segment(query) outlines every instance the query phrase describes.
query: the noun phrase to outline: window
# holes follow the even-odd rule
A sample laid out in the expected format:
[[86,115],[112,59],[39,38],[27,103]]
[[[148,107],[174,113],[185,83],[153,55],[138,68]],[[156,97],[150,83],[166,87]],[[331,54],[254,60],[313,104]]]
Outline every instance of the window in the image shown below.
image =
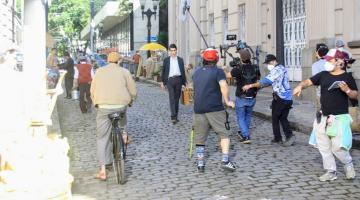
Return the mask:
[[223,10],[223,42],[226,43],[226,36],[228,33],[228,10]]
[[210,14],[209,17],[209,45],[211,46],[215,46],[215,40],[214,33],[215,35],[214,24],[214,14]]
[[245,4],[241,4],[240,6],[239,4],[239,13],[238,11],[239,15],[239,38],[240,40],[245,41],[246,29],[245,22],[246,20],[245,16],[246,18],[245,11]]

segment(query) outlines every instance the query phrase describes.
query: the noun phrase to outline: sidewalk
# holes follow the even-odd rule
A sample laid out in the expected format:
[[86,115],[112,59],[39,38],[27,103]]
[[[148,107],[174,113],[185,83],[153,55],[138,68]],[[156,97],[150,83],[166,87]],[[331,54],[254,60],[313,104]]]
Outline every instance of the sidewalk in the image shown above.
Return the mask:
[[[293,107],[290,112],[288,119],[293,130],[304,133],[304,134],[311,134],[313,121],[315,117],[315,106],[312,102],[308,101],[298,100],[294,100]],[[271,120],[271,111],[270,107],[272,99],[272,91],[270,87],[261,89],[257,96],[257,100],[254,109],[254,115],[264,119]],[[354,133],[353,138],[353,147],[359,149],[360,147],[360,133]],[[140,81],[160,86],[160,83],[153,80],[145,79],[140,76]],[[236,86],[230,86],[230,95],[231,99],[235,100],[235,94]]]

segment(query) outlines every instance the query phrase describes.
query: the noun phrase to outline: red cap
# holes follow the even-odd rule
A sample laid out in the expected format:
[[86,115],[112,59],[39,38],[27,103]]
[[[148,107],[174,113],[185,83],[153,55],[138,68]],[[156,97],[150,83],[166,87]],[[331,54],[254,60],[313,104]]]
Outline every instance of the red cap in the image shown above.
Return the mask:
[[333,59],[345,59],[345,56],[343,52],[339,50],[335,49],[330,49],[327,54],[323,57],[326,61],[329,61]]

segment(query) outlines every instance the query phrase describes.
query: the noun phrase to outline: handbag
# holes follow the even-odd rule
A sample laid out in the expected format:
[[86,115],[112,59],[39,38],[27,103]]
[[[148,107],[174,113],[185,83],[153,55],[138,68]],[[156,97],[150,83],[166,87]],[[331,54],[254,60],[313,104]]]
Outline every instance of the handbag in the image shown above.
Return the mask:
[[185,87],[182,91],[181,94],[181,104],[185,105],[186,106],[191,104],[192,100],[192,89],[190,88]]

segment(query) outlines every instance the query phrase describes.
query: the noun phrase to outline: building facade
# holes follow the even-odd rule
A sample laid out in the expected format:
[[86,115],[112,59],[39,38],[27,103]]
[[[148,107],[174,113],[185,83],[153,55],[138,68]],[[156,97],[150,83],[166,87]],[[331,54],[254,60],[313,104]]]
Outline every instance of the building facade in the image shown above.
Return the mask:
[[1,0],[0,3],[0,19],[1,17],[0,24],[0,40],[7,43],[11,43],[20,44],[21,42],[21,24],[19,18],[17,17],[15,12],[16,0]]
[[[311,65],[315,61],[314,50],[317,43],[321,42],[326,43],[330,48],[334,47],[335,39],[343,39],[355,59],[360,60],[360,50],[357,46],[360,39],[360,0],[355,0],[260,0],[200,0],[191,2],[190,11],[201,30],[209,46],[214,46],[219,49],[220,45],[235,42],[226,40],[226,34],[236,34],[237,38],[245,42],[254,49],[259,48],[261,62],[267,53],[276,54],[288,69],[290,80],[296,82],[308,78],[311,74]],[[195,24],[191,19],[181,20],[183,15],[181,1],[173,1],[169,0],[169,43],[177,43],[179,50],[179,54],[184,57],[186,61],[195,64],[198,60],[200,50],[207,48],[204,42],[201,38]],[[360,72],[360,61],[354,64],[355,77],[359,84]],[[313,90],[304,92],[303,98],[312,100]],[[230,59],[226,59],[226,65]],[[230,52],[236,55],[234,51]]]
[[[147,43],[148,32],[147,29],[147,17],[142,15],[141,2],[140,0],[132,0],[133,8],[132,12],[129,12],[125,14],[119,14],[119,1],[108,1],[100,11],[94,16],[95,38],[96,38],[94,43],[96,50],[105,53],[112,51],[116,51],[124,55],[129,55],[133,51],[138,49],[143,45]],[[159,13],[157,9],[155,14],[150,17],[151,26],[151,38],[156,40],[159,33]],[[90,38],[90,23],[81,31],[81,37],[84,41]],[[157,1],[148,0],[142,1],[144,6],[144,10],[150,9],[154,11],[154,6]]]

